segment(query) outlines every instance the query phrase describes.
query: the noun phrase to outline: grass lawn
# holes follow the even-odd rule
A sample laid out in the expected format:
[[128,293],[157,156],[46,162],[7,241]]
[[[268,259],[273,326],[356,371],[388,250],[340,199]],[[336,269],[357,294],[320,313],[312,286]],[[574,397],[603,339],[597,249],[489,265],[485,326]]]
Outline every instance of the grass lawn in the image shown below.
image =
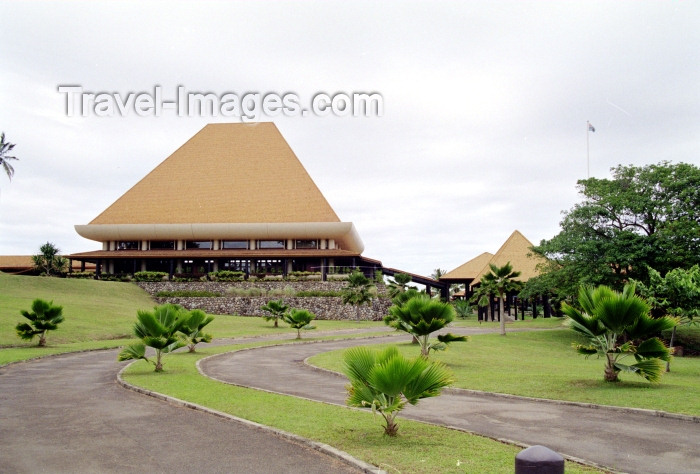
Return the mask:
[[[603,381],[603,360],[579,355],[571,346],[578,336],[571,330],[560,330],[529,332],[509,332],[505,337],[495,334],[472,336],[468,342],[451,344],[446,352],[431,353],[431,358],[443,361],[453,370],[456,380],[455,387],[513,394],[532,397],[567,400],[600,404],[643,408],[695,415],[700,415],[700,358],[694,357],[673,358],[671,372],[664,374],[660,384],[654,385],[633,374],[621,374],[622,383],[607,383]],[[311,360],[312,364],[342,372],[342,350],[316,355]],[[399,349],[408,356],[419,355],[419,347],[409,344],[399,344]]]
[[[196,361],[202,357],[247,346],[239,345],[224,347],[207,347],[197,354],[177,353],[165,357],[166,373],[155,373],[152,366],[140,361],[127,369],[125,379],[131,383],[266,425],[271,426],[331,445],[367,462],[374,464],[389,472],[433,473],[467,472],[513,473],[514,456],[522,449],[482,437],[408,420],[399,420],[399,436],[393,439],[383,436],[382,417],[372,415],[370,411],[361,411],[223,384],[199,375],[195,367]],[[566,473],[599,472],[593,469],[567,462]]]
[[[521,330],[519,329],[527,328],[550,329],[563,327],[564,322],[564,318],[555,318],[557,317],[547,318],[539,317],[535,319],[526,316],[526,319],[509,322],[506,323],[506,332]],[[493,321],[481,322],[477,320],[475,315],[467,319],[455,319],[451,324],[452,326],[461,327],[471,327],[490,328],[495,329],[499,328],[500,323],[497,321]]]
[[[0,272],[0,365],[13,361],[30,359],[38,356],[93,349],[112,348],[122,346],[131,340],[133,327],[138,309],[151,309],[155,304],[148,294],[135,285],[130,283],[8,275]],[[47,336],[47,348],[36,348],[37,338],[30,342],[23,341],[16,335],[15,327],[18,322],[25,320],[19,310],[30,310],[32,301],[37,298],[48,300],[64,307],[65,321],[54,331],[50,331]],[[261,318],[224,315],[216,315],[214,321],[206,328],[215,338],[236,337],[269,336],[297,333],[282,322],[277,329]],[[330,321],[320,320],[313,323],[318,329],[305,332],[302,337],[312,337],[319,331],[344,329],[371,328],[382,329],[386,326],[382,322],[354,321]]]

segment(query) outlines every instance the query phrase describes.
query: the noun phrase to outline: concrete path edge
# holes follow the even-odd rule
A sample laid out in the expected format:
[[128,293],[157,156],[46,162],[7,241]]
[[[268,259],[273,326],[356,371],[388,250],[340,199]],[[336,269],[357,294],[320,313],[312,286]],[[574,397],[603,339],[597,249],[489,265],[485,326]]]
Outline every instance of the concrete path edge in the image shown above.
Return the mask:
[[137,361],[127,365],[118,372],[117,381],[123,388],[179,406],[203,412],[249,426],[258,429],[270,432],[276,435],[293,441],[329,455],[359,469],[368,474],[386,474],[386,472],[373,465],[360,460],[343,451],[326,444],[317,442],[288,432],[231,415],[227,413],[216,410],[210,408],[146,389],[132,384],[123,379],[122,373]]
[[[505,393],[483,391],[471,389],[458,388],[448,387],[443,390],[449,393],[465,393],[479,395],[487,395],[500,398],[511,399],[515,399],[545,403],[556,405],[565,405],[627,413],[637,413],[664,418],[700,423],[700,416],[676,413],[659,410],[596,404],[591,403],[533,397],[529,397]],[[303,363],[312,370],[329,373],[335,376],[344,376],[338,372],[321,367],[316,366],[308,362],[309,358],[304,359]],[[247,348],[249,349],[258,349],[257,348]]]

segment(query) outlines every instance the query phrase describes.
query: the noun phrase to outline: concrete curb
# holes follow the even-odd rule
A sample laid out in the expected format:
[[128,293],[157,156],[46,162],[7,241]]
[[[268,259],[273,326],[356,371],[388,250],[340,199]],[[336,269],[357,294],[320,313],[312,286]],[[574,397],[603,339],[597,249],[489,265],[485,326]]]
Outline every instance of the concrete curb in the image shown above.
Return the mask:
[[[360,460],[343,451],[326,444],[317,442],[294,434],[238,417],[200,405],[182,400],[133,385],[125,381],[122,376],[123,372],[135,362],[134,361],[121,369],[117,376],[117,383],[126,389],[167,402],[174,405],[203,412],[225,419],[240,423],[249,427],[269,432],[283,438],[305,446],[333,457],[368,474],[386,474],[386,472],[370,464]],[[197,368],[199,371],[199,361],[197,361]]]

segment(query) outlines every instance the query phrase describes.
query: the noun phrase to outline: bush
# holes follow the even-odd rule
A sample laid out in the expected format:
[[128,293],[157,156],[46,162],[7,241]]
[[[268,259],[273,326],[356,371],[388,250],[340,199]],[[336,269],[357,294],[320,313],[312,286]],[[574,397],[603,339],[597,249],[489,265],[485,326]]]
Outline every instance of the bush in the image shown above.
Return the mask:
[[130,275],[128,274],[116,274],[102,273],[100,276],[100,280],[105,281],[111,281],[128,282],[132,279]]
[[241,281],[245,280],[245,273],[241,271],[219,270],[221,271],[211,272],[208,274],[208,278],[212,281],[232,282]]
[[134,280],[138,282],[157,282],[162,281],[168,277],[168,274],[165,272],[144,271],[142,272],[136,272],[134,275]]
[[85,279],[87,279],[94,278],[95,274],[94,272],[71,272],[73,273],[69,273],[65,276],[68,278]]

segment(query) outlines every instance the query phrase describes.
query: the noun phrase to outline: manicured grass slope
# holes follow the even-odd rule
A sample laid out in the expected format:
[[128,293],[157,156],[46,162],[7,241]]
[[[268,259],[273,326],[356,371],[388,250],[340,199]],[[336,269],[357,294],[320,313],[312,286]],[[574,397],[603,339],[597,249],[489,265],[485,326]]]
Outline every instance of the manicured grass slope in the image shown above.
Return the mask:
[[[457,380],[454,386],[462,388],[514,394],[532,397],[567,400],[608,405],[635,407],[696,415],[700,415],[700,359],[687,357],[672,359],[671,372],[664,374],[660,384],[653,385],[633,374],[621,374],[622,383],[607,383],[603,381],[603,361],[594,356],[587,359],[575,351],[571,346],[578,336],[570,329],[548,331],[528,332],[509,332],[505,337],[495,334],[472,336],[468,342],[451,344],[447,352],[431,353],[431,358],[446,362],[453,371]],[[335,351],[313,357],[310,363],[342,372],[342,351]],[[419,355],[419,349],[409,344],[400,344],[400,350],[410,356]]]
[[[155,304],[149,295],[134,284],[128,283],[6,275],[0,272],[0,348],[0,364],[52,354],[84,350],[119,347],[130,342],[138,310],[150,310]],[[48,333],[46,348],[36,348],[37,339],[27,343],[16,336],[15,325],[25,319],[20,313],[21,309],[30,310],[32,301],[37,298],[51,300],[64,307],[65,320],[57,330]],[[222,315],[217,315],[214,321],[205,329],[216,338],[233,337],[270,336],[297,333],[284,324],[277,328],[259,318]],[[329,321],[314,321],[317,330],[304,332],[303,337],[313,337],[318,331],[375,327],[382,330],[385,326],[381,322]]]
[[[198,374],[195,367],[196,359],[241,347],[207,347],[198,354],[177,353],[166,357],[166,372],[157,374],[147,365],[141,361],[128,368],[125,378],[131,383],[263,424],[271,426],[331,445],[382,468],[388,472],[439,473],[487,472],[492,473],[513,473],[514,457],[521,448],[503,444],[486,438],[448,429],[400,419],[399,437],[393,438],[384,437],[381,417],[372,415],[370,411],[361,411],[228,385],[205,378]],[[597,472],[598,471],[567,462],[566,473]]]
[[36,341],[27,343],[16,336],[15,327],[18,322],[27,320],[20,314],[20,310],[30,310],[32,301],[37,298],[53,300],[54,304],[63,306],[64,321],[57,330],[49,332],[47,339],[49,346],[74,342],[104,340],[131,337],[132,329],[137,309],[146,309],[153,306],[153,302],[145,292],[133,284],[116,282],[23,276],[13,276],[0,273],[0,345],[36,345]]

